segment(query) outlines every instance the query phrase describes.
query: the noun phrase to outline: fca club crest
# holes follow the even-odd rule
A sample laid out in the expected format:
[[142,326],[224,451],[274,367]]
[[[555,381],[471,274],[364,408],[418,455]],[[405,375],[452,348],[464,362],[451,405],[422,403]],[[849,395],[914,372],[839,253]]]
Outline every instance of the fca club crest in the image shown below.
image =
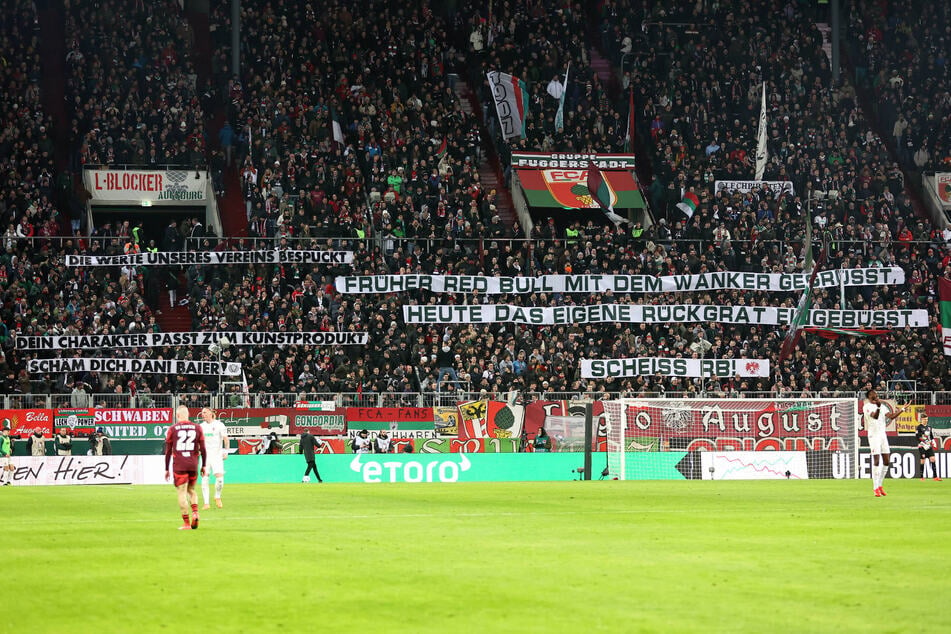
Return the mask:
[[682,405],[666,407],[662,409],[664,425],[673,431],[678,432],[684,431],[689,426],[691,414],[690,406]]
[[173,171],[171,170],[166,172],[165,177],[169,184],[167,185],[165,189],[168,194],[168,197],[174,199],[188,191],[187,187],[183,184],[188,176],[188,172],[182,171]]
[[759,362],[751,361],[746,363],[745,368],[748,375],[753,376],[757,376],[760,366]]
[[[587,170],[542,170],[543,179],[549,191],[553,197],[562,207],[570,209],[591,208],[596,208],[600,207],[594,200],[586,185],[587,177]],[[610,192],[611,206],[617,205],[618,201],[617,195],[608,182],[608,188]]]

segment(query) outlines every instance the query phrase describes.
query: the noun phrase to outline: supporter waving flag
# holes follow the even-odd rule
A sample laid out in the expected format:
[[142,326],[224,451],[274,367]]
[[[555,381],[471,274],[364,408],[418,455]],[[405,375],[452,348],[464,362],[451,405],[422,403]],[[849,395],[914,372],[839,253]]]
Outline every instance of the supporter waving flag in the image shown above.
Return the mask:
[[762,180],[764,173],[767,160],[767,130],[766,103],[765,80],[762,86],[762,91],[761,106],[757,139],[757,147],[755,159],[755,180]]
[[332,106],[330,110],[331,115],[332,137],[335,142],[341,145],[345,145],[345,141],[339,117],[335,109]]
[[488,71],[487,76],[492,93],[504,141],[525,136],[527,94],[527,90],[525,82],[511,75],[495,71]]
[[939,306],[941,326],[941,338],[943,345],[943,350],[945,355],[951,355],[951,280],[946,277],[942,277],[938,279],[939,301]]
[[604,212],[608,219],[612,221],[615,225],[619,225],[627,220],[613,212],[613,201],[616,197],[603,175],[601,171],[594,162],[589,161],[586,185],[592,198]]
[[559,105],[555,117],[555,127],[556,131],[564,131],[564,111],[566,96],[568,89],[568,80],[570,68],[570,62],[566,68],[564,88],[559,98]]
[[635,132],[635,117],[633,91],[633,88],[629,88],[629,110],[628,115],[627,130],[625,138],[625,151],[629,152],[633,151],[634,138]]
[[781,347],[778,360],[780,364],[792,354],[801,336],[804,326],[808,321],[809,311],[811,307],[812,296],[818,271],[824,262],[826,254],[825,245],[821,250],[819,255],[814,264],[812,260],[812,239],[811,222],[807,212],[805,245],[806,253],[804,259],[806,273],[811,270],[809,282],[803,293],[795,310],[788,330]]

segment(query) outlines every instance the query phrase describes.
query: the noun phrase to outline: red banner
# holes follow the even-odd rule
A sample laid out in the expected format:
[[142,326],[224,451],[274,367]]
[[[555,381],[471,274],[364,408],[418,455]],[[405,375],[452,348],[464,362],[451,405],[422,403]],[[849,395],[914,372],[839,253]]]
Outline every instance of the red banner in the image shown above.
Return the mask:
[[346,412],[347,422],[416,422],[433,424],[433,407],[384,407],[380,408],[360,407],[347,407]]
[[53,424],[53,410],[49,409],[1,409],[0,414],[0,426],[10,428],[10,437],[26,437],[33,434],[36,429],[42,430],[44,438],[52,438]]

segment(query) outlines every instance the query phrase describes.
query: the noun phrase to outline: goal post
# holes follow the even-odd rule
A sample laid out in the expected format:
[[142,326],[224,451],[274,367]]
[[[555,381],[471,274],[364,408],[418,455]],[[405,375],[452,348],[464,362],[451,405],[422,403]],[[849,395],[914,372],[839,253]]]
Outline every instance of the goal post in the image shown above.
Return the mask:
[[603,401],[603,438],[607,478],[623,480],[646,479],[775,479],[856,478],[858,469],[858,401],[854,399],[652,399],[625,398]]

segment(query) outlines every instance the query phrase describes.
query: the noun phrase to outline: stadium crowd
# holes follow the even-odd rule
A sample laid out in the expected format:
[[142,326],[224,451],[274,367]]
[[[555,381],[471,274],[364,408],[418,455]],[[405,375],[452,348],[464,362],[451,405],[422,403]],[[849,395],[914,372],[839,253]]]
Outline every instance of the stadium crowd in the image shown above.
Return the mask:
[[[510,1],[491,16],[462,11],[439,15],[422,3],[332,3],[319,13],[304,2],[288,3],[280,13],[263,0],[244,1],[244,50],[249,63],[239,78],[218,67],[229,103],[218,139],[222,160],[240,172],[250,233],[258,242],[235,241],[225,248],[331,248],[355,251],[354,266],[195,266],[185,272],[193,330],[348,330],[369,332],[368,347],[231,348],[223,358],[243,362],[250,391],[332,395],[338,393],[384,394],[388,405],[407,402],[407,392],[591,394],[620,391],[636,394],[772,392],[791,395],[860,391],[868,386],[947,390],[947,367],[933,328],[898,329],[876,338],[806,336],[791,360],[777,364],[784,329],[726,324],[595,324],[543,327],[473,324],[433,327],[404,324],[403,303],[506,303],[535,306],[605,303],[795,305],[798,294],[723,291],[622,296],[608,294],[436,295],[423,291],[391,295],[342,296],[332,286],[336,275],[399,273],[518,275],[611,273],[659,275],[723,270],[783,272],[802,271],[807,213],[816,229],[815,251],[828,244],[826,267],[902,266],[906,285],[846,289],[847,309],[924,308],[936,320],[937,278],[951,275],[951,232],[917,217],[900,169],[867,119],[849,82],[834,87],[814,18],[788,3],[777,21],[772,7],[739,2],[700,3],[680,17],[662,3],[605,3],[595,16],[567,3],[554,10],[532,0]],[[145,268],[67,269],[60,256],[69,253],[119,253],[134,236],[132,222],[66,241],[7,236],[0,262],[2,315],[0,393],[135,393],[144,405],[170,393],[210,393],[219,377],[97,374],[30,376],[25,367],[30,353],[12,348],[12,334],[154,332],[163,271]],[[75,91],[80,160],[98,162],[144,153],[195,163],[209,151],[200,131],[204,116],[188,59],[189,36],[167,12],[137,13],[138,35],[129,38],[104,4],[92,26],[69,20],[74,45],[69,84]],[[620,152],[625,144],[628,85],[634,89],[638,140],[654,173],[648,193],[657,222],[617,227],[592,221],[576,224],[567,240],[564,223],[537,222],[527,240],[497,216],[495,193],[480,186],[483,124],[504,166],[511,150]],[[580,379],[579,359],[677,355],[711,358],[767,358],[775,366],[771,378],[706,380],[651,376],[605,382]],[[495,68],[526,78],[531,93],[527,137],[512,145],[498,142],[483,72]],[[751,180],[761,81],[767,82],[770,157],[765,179],[791,182],[793,192],[714,190],[714,180]],[[22,114],[5,102],[8,144],[0,159],[26,177],[43,164],[25,153],[44,121],[41,111],[31,131],[24,131]],[[479,89],[484,118],[466,112],[452,88],[457,75]],[[153,348],[101,353],[210,360],[210,350]],[[554,129],[557,100],[547,90],[571,62],[563,130]],[[593,46],[624,71],[617,89],[591,69]],[[676,208],[686,191],[695,191],[701,202],[691,218]],[[839,289],[817,292],[815,306],[839,308]],[[27,80],[6,73],[4,95],[28,91]],[[659,22],[696,24],[688,30]]]

